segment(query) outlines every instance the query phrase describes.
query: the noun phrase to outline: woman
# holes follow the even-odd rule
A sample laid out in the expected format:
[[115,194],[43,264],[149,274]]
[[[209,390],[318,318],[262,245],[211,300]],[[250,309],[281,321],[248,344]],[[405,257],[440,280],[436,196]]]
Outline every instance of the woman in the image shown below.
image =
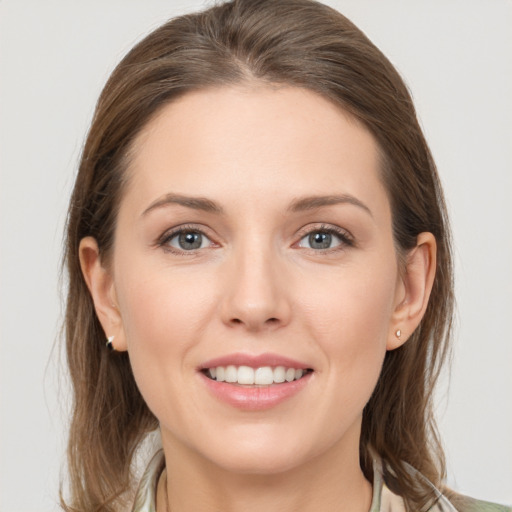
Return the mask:
[[[72,488],[68,510],[116,510],[133,502],[133,510],[305,510],[506,510],[459,497],[444,487],[444,462],[432,415],[431,393],[448,349],[453,301],[449,227],[435,166],[416,118],[411,98],[394,68],[361,32],[339,13],[309,0],[239,1],[219,5],[201,13],[177,18],[149,35],[123,59],[104,87],[85,146],[69,212],[67,256],[69,287],[66,330],[69,365],[76,394],[68,453]],[[136,493],[130,465],[144,437],[159,427],[163,450],[152,459]]]

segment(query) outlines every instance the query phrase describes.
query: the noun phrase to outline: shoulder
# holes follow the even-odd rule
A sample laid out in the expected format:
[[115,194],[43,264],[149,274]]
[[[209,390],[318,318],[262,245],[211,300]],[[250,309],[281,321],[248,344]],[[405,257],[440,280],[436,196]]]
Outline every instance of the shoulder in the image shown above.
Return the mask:
[[511,507],[475,499],[464,495],[459,494],[447,488],[442,490],[438,489],[423,475],[412,467],[408,465],[410,469],[410,475],[425,482],[434,490],[438,497],[437,503],[431,507],[428,512],[512,512]]
[[[425,485],[431,488],[434,496],[438,496],[434,503],[427,508],[426,512],[512,512],[512,507],[475,499],[464,495],[459,494],[449,488],[439,489],[434,486],[428,479],[417,470],[408,464],[404,463],[412,479],[416,481],[420,481]],[[402,497],[395,494],[389,489],[384,480],[382,462],[379,457],[374,456],[373,464],[374,476],[374,498],[371,510],[370,512],[405,512],[407,508]]]
[[458,512],[512,512],[512,507],[475,499],[470,497],[456,494],[456,495],[450,497],[450,501],[454,504],[455,507]]

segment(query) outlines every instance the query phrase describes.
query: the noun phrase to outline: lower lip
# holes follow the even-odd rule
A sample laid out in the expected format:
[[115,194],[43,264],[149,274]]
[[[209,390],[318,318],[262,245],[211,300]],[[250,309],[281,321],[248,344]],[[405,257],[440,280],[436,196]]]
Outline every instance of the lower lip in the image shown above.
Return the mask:
[[244,386],[223,382],[219,382],[209,378],[201,373],[203,380],[210,391],[218,399],[238,409],[250,411],[258,411],[272,408],[284,402],[299,393],[308,383],[312,374],[310,373],[295,381],[265,386]]

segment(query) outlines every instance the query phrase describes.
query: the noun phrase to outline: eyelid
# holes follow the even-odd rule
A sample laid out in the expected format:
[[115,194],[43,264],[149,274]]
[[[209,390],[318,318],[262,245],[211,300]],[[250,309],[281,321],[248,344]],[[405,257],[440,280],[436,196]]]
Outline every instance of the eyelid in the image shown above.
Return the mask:
[[324,232],[337,236],[341,244],[334,247],[325,249],[315,249],[304,247],[303,248],[307,250],[311,250],[315,252],[324,252],[341,250],[347,247],[351,247],[355,246],[355,240],[352,234],[347,230],[338,226],[330,224],[321,223],[321,224],[308,225],[300,229],[297,235],[300,239],[294,245],[298,245],[303,239],[315,232]]
[[220,245],[212,240],[212,236],[207,233],[209,231],[202,226],[191,224],[184,224],[182,225],[176,226],[165,231],[156,241],[155,245],[162,248],[165,251],[180,255],[193,255],[197,252],[208,248],[201,248],[185,251],[169,245],[169,241],[175,237],[183,233],[198,233],[207,238],[210,243],[210,247],[214,247]]
[[[347,229],[331,224],[319,223],[317,224],[309,224],[301,228],[297,233],[298,241],[292,244],[297,247],[304,238],[316,232],[323,232],[335,235],[339,239],[340,243],[336,246],[332,248],[322,249],[315,249],[304,247],[302,248],[316,252],[326,252],[339,250],[356,245],[354,237]],[[155,246],[163,248],[166,251],[181,255],[192,255],[201,250],[207,249],[209,247],[185,251],[171,246],[168,243],[171,239],[182,233],[194,232],[199,233],[210,241],[210,247],[218,247],[221,245],[214,241],[212,235],[208,234],[210,230],[201,225],[193,224],[182,224],[166,230],[162,235],[156,239]]]

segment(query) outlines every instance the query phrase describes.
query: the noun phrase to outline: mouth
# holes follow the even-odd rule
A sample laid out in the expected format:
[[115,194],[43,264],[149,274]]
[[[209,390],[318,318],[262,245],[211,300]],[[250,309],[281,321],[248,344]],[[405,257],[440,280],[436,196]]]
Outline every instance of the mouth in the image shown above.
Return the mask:
[[305,390],[311,387],[313,368],[303,361],[290,358],[280,354],[268,353],[259,354],[237,353],[232,353],[206,361],[198,368],[198,372],[204,385],[211,395],[221,402],[245,412],[262,411],[271,409],[291,400],[297,396],[304,396]]
[[237,366],[233,365],[217,366],[204,368],[200,371],[208,378],[217,382],[223,382],[235,385],[243,386],[262,387],[277,385],[294,382],[302,379],[314,371],[309,368],[298,368],[283,366],[263,366],[255,368],[244,365]]

